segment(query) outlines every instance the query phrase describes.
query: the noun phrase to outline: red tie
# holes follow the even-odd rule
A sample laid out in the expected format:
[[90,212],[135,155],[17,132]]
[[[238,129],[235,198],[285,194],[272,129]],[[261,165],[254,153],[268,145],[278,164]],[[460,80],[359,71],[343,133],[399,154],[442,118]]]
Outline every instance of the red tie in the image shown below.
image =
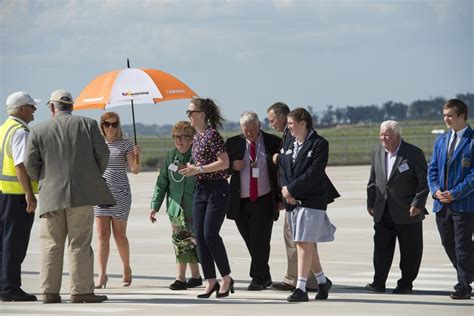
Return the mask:
[[[253,174],[253,169],[252,165],[254,165],[251,163],[250,169],[250,193],[249,191],[250,199],[252,202],[256,201],[258,197],[258,187],[257,178],[253,177],[252,172]],[[257,161],[256,160],[256,146],[254,142],[250,142],[250,154],[251,162],[253,162]]]

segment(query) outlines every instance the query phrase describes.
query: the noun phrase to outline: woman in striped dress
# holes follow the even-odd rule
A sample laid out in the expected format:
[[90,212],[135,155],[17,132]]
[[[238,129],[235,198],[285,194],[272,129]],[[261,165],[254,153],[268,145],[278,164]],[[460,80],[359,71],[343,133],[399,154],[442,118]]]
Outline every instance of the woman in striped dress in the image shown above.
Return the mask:
[[97,228],[98,241],[99,275],[95,288],[105,288],[108,280],[106,271],[110,248],[109,244],[111,232],[112,231],[123,266],[123,275],[122,286],[130,286],[132,279],[130,264],[130,258],[129,243],[126,234],[127,222],[131,206],[131,195],[129,182],[127,174],[127,167],[136,175],[140,170],[140,166],[134,158],[134,155],[139,156],[140,150],[138,146],[134,146],[131,141],[122,137],[122,131],[118,114],[113,112],[106,112],[101,116],[100,123],[100,130],[105,139],[110,151],[108,166],[104,173],[104,177],[114,197],[116,204],[111,206],[105,206],[99,205],[94,207],[95,221]]

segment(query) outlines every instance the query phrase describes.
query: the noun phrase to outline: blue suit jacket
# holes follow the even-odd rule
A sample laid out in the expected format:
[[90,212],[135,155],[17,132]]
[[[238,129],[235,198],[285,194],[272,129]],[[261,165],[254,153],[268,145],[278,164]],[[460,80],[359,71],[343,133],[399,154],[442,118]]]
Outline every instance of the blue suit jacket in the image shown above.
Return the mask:
[[[428,169],[428,182],[431,194],[434,198],[436,190],[446,191],[450,191],[454,199],[450,206],[453,211],[462,212],[474,212],[474,145],[474,133],[469,125],[453,154],[449,163],[447,189],[445,186],[445,172],[448,144],[451,135],[451,131],[447,132],[439,137],[435,143],[431,162]],[[433,212],[435,213],[441,210],[444,205],[435,198],[433,208]]]

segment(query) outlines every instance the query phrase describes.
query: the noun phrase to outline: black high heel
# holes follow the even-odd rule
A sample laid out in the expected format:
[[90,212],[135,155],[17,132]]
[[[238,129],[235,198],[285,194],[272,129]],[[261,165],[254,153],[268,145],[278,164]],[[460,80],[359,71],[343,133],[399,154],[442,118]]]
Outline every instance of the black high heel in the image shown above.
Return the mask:
[[197,295],[197,298],[208,298],[215,292],[219,293],[220,286],[219,282],[216,281],[215,285],[213,286],[209,292]]
[[216,298],[221,298],[229,296],[229,290],[233,295],[234,291],[234,280],[231,278],[230,284],[228,290],[226,292],[220,293],[219,290],[216,294]]

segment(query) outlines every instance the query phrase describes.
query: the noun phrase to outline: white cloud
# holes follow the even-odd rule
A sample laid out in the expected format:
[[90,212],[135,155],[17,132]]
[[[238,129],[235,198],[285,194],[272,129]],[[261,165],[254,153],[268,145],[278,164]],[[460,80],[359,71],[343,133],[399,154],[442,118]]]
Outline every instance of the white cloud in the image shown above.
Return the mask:
[[285,11],[294,7],[296,3],[296,0],[272,0],[273,5],[277,11]]
[[[259,86],[258,92],[252,95],[258,103],[260,98],[272,99],[277,97],[291,100],[292,85],[300,84],[305,91],[311,91],[316,84],[321,87],[321,100],[327,99],[335,105],[345,98],[354,103],[362,103],[368,96],[360,92],[366,87],[359,87],[361,72],[366,71],[368,78],[382,78],[386,75],[382,70],[390,71],[389,78],[399,91],[422,89],[422,79],[411,83],[405,74],[395,74],[400,69],[417,69],[417,73],[409,77],[423,78],[424,74],[414,66],[427,63],[426,69],[448,68],[460,69],[459,80],[443,81],[442,70],[438,76],[429,76],[424,81],[433,91],[436,87],[461,86],[469,71],[462,51],[472,55],[472,47],[462,40],[472,35],[472,2],[463,0],[411,1],[366,0],[328,1],[282,0],[278,1],[220,0],[74,0],[68,1],[0,0],[0,102],[12,88],[47,92],[37,97],[46,99],[50,91],[59,85],[77,92],[96,74],[125,66],[125,58],[130,57],[132,67],[152,67],[179,74],[200,93],[218,96],[223,103],[238,102],[239,95],[233,95],[232,82],[245,82],[249,87]],[[331,91],[337,91],[341,80],[349,81],[355,90],[342,94],[329,95]],[[374,84],[373,91],[390,91],[383,79]],[[311,96],[298,96],[298,102],[309,105],[313,102]],[[357,68],[374,60],[385,67]],[[287,76],[301,79],[285,82]],[[333,73],[334,69],[343,72],[343,77]],[[440,49],[440,43],[452,43],[443,45],[444,51]]]

